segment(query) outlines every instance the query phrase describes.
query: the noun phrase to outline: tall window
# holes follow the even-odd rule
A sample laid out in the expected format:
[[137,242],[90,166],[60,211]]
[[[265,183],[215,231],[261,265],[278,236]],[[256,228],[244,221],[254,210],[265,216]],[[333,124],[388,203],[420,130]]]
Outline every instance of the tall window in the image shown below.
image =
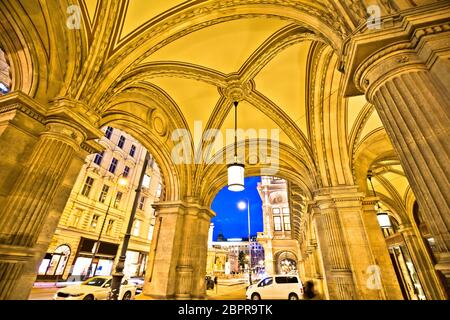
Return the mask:
[[105,233],[107,235],[111,235],[114,225],[114,223],[115,221],[111,219],[108,222]]
[[134,223],[133,234],[135,236],[139,236],[140,227],[141,223],[141,220],[137,219],[136,219]]
[[162,189],[162,185],[160,184],[162,183],[158,184],[158,187],[156,191],[156,197],[158,197],[158,199],[161,195]]
[[273,216],[274,222],[274,230],[277,231],[281,231],[282,229],[281,221],[281,217],[277,216],[275,216],[274,218]]
[[98,165],[100,165],[102,161],[104,155],[104,151],[100,152],[102,153],[97,153],[94,159],[94,163]]
[[139,204],[139,209],[142,210],[144,209],[145,199],[145,197],[143,196],[141,196]]
[[105,201],[109,190],[109,186],[107,185],[103,185],[102,190],[99,197],[99,202],[104,203]]
[[109,170],[111,173],[115,173],[118,162],[119,161],[115,158],[112,158],[111,164],[110,165]]
[[108,126],[105,132],[105,137],[109,139],[111,138],[113,132],[113,128]]
[[100,215],[94,214],[91,221],[90,226],[91,231],[95,231],[97,227],[99,221]]
[[145,174],[143,179],[142,186],[146,188],[150,188],[151,181],[151,177],[149,175]]
[[136,150],[136,146],[134,145],[132,145],[130,149],[129,155],[133,157],[134,157]]
[[114,203],[114,208],[118,208],[119,205],[121,201],[123,194],[123,193],[119,191],[118,193],[117,191],[116,197]]
[[119,139],[118,146],[123,149],[124,143],[125,145],[125,140],[126,140],[124,136],[121,135]]
[[130,168],[127,166],[125,166],[124,169],[123,173],[123,177],[126,177],[124,178],[128,177]]
[[290,231],[291,230],[290,217],[291,216],[287,215],[283,217],[284,226],[284,230],[286,231]]
[[91,177],[87,177],[81,193],[82,195],[88,197],[90,193],[92,186],[94,182],[94,179]]
[[70,221],[69,221],[68,225],[72,227],[78,227],[79,223],[80,223],[83,212],[83,211],[79,209],[75,209],[72,213],[70,217]]

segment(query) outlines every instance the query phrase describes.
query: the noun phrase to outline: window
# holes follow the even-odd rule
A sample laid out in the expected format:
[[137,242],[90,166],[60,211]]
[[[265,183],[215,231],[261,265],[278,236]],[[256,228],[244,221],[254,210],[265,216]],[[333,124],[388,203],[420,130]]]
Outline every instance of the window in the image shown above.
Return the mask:
[[130,168],[127,166],[124,167],[123,176],[124,178],[128,177]]
[[259,283],[258,286],[258,287],[262,287],[270,285],[273,283],[273,278],[271,277],[267,278],[266,278]]
[[121,135],[119,139],[118,146],[123,149],[124,143],[125,145],[125,140],[126,140],[124,136]]
[[154,229],[154,225],[152,223],[149,228],[148,236],[148,240],[152,240],[153,233]]
[[94,163],[98,165],[101,165],[102,160],[104,155],[104,151],[100,152],[102,153],[97,153],[94,159]]
[[0,82],[0,95],[4,95],[8,93],[9,92],[9,88],[2,82]]
[[107,235],[111,235],[114,225],[114,223],[115,221],[111,219],[108,222],[105,233]]
[[109,139],[111,138],[113,132],[113,128],[108,126],[105,132],[105,137]]
[[291,276],[288,276],[284,277],[276,277],[275,279],[276,283],[298,283],[298,278],[296,277]]
[[91,190],[92,186],[94,182],[94,179],[91,177],[87,177],[81,193],[82,195],[88,197]]
[[151,177],[146,174],[145,173],[143,180],[142,186],[146,188],[150,188],[151,181]]
[[282,207],[282,213],[285,214],[289,214],[289,212],[290,212],[288,207],[284,207],[283,209]]
[[102,190],[100,194],[99,199],[98,201],[102,203],[104,203],[106,199],[109,189],[109,186],[107,185],[103,185]]
[[91,230],[94,231],[96,230],[100,216],[95,214],[94,214],[91,221],[90,226]]
[[114,208],[118,208],[119,205],[123,195],[123,193],[119,191],[120,192],[117,192],[114,204]]
[[71,215],[70,220],[68,224],[69,226],[74,227],[78,227],[80,221],[83,213],[83,211],[79,209],[75,209],[75,210]]
[[284,216],[283,219],[284,225],[284,229],[285,231],[289,231],[291,230],[290,217],[288,216]]
[[118,162],[119,161],[115,158],[112,158],[111,164],[110,165],[109,170],[111,173],[115,173]]
[[280,231],[282,230],[281,223],[281,217],[277,217],[279,216],[273,218],[274,220],[274,230],[276,231]]
[[136,150],[136,146],[134,145],[132,145],[130,149],[129,155],[133,157],[134,157]]
[[158,197],[158,199],[161,195],[162,190],[162,186],[163,185],[159,184],[156,192],[156,197]]
[[279,214],[280,213],[280,209],[278,208],[273,208],[272,210],[273,214]]
[[145,199],[145,197],[143,196],[141,196],[139,204],[139,209],[142,210],[144,209]]
[[141,222],[139,219],[136,219],[134,224],[133,233],[134,236],[139,236],[139,234]]

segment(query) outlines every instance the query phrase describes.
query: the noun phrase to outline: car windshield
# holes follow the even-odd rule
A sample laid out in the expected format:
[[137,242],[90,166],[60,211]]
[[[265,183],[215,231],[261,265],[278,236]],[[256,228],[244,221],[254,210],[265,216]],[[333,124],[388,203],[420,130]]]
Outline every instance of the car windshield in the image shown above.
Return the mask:
[[91,278],[82,283],[84,285],[95,286],[99,287],[103,285],[107,279],[103,278]]

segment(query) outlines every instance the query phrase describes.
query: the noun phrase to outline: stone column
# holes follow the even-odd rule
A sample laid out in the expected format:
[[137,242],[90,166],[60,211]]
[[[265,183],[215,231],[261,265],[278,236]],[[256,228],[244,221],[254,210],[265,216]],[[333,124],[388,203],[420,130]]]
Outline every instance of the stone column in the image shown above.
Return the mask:
[[155,209],[156,221],[148,263],[144,285],[143,294],[158,299],[169,299],[175,297],[176,289],[176,284],[177,264],[182,242],[185,207],[184,203],[180,201],[174,202],[160,202],[152,204],[153,208]]
[[435,240],[437,249],[435,268],[444,274],[448,283],[450,279],[450,195],[450,168],[449,164],[450,148],[449,134],[450,130],[450,65],[448,58],[450,51],[450,4],[445,1],[429,7],[429,10],[410,10],[397,22],[377,32],[369,31],[356,35],[347,43],[344,50],[346,58],[345,68],[346,94],[351,95],[364,92],[368,101],[374,104],[398,155],[412,189],[424,213],[425,219]]
[[338,213],[331,198],[321,197],[316,198],[320,214],[315,216],[317,232],[318,243],[322,257],[326,281],[326,297],[331,300],[350,300],[357,299],[357,294],[346,246],[342,232],[342,228]]
[[[380,272],[379,276],[381,281],[379,290],[382,290],[382,295],[384,299],[393,300],[403,300],[403,296],[400,287],[388,250],[387,245],[377,219],[375,207],[378,198],[372,197],[366,197],[362,203],[363,207],[362,216],[364,227],[370,246],[371,253],[374,258],[374,265],[380,268]],[[371,276],[377,276],[375,273]],[[376,286],[374,286],[374,290],[376,290]]]
[[[52,205],[60,200],[61,187],[74,158],[80,151],[80,146],[88,137],[87,130],[91,133],[97,131],[92,127],[86,129],[82,120],[83,116],[72,118],[77,112],[78,108],[69,108],[63,102],[53,104],[49,107],[45,107],[23,94],[16,92],[0,98],[0,121],[1,125],[0,148],[1,159],[0,212],[0,299],[25,298],[22,294],[13,294],[19,287],[25,292],[29,292],[30,288],[25,288],[18,282],[27,279],[28,287],[32,284],[29,280],[31,271],[38,263],[40,251],[44,250],[37,242],[49,215]],[[49,239],[53,234],[46,234]]]
[[194,266],[192,296],[192,298],[199,299],[204,299],[206,296],[206,291],[205,280],[208,249],[208,239],[209,227],[211,219],[215,214],[211,210],[207,209],[202,209],[199,213],[197,222],[198,226],[198,233],[195,246]]
[[444,300],[448,299],[445,288],[443,286],[433,265],[433,262],[425,247],[424,241],[420,235],[418,237],[418,230],[416,230],[410,225],[403,225],[400,226],[399,232],[402,234],[421,283],[427,299],[438,300]]
[[150,253],[143,293],[148,296],[161,299],[178,299],[205,298],[205,279],[208,248],[208,236],[210,219],[213,214],[210,210],[201,206],[196,199],[188,199],[187,201],[161,202],[152,204],[156,211],[157,220]]

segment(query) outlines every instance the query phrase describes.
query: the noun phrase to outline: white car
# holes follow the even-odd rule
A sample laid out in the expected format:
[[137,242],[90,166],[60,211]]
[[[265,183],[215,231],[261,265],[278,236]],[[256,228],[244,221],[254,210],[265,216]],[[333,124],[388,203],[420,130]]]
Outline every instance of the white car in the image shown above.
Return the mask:
[[281,299],[298,300],[303,298],[303,285],[298,275],[275,275],[273,276],[266,277],[259,281],[255,284],[251,285],[247,288],[246,294],[246,298],[251,300],[272,299]]
[[[97,276],[88,279],[80,284],[78,285],[71,285],[58,290],[54,296],[53,300],[107,300],[109,297],[111,292],[112,276]],[[120,288],[118,300],[127,300],[134,299],[136,292],[136,286],[132,284],[129,284],[127,280],[123,280]]]

